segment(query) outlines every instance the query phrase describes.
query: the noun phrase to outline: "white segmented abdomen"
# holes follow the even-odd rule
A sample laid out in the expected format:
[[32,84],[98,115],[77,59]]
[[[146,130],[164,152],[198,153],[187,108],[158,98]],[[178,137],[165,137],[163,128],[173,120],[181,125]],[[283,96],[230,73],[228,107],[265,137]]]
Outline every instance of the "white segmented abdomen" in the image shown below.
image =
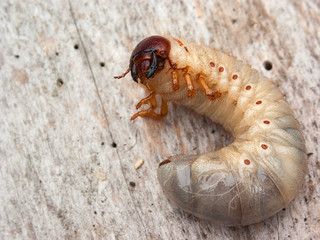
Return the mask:
[[[290,108],[280,92],[271,81],[264,77],[260,76],[256,70],[232,57],[213,49],[182,40],[178,41],[170,37],[165,37],[170,40],[171,48],[169,58],[172,63],[176,64],[176,69],[181,87],[178,91],[172,91],[171,78],[172,67],[166,62],[164,69],[153,78],[150,84],[157,94],[161,95],[166,101],[173,101],[191,108],[197,112],[208,116],[215,122],[223,125],[226,130],[231,132],[235,141],[230,145],[217,151],[195,156],[173,156],[159,165],[158,176],[161,185],[167,196],[185,210],[201,218],[208,219],[227,226],[246,225],[260,221],[274,214],[282,209],[295,197],[307,171],[306,151],[299,124],[294,117]],[[203,76],[207,84],[215,91],[221,93],[221,97],[211,101],[196,83],[199,76]],[[190,75],[196,90],[196,95],[192,98],[187,96],[187,92],[183,77],[186,72]]]

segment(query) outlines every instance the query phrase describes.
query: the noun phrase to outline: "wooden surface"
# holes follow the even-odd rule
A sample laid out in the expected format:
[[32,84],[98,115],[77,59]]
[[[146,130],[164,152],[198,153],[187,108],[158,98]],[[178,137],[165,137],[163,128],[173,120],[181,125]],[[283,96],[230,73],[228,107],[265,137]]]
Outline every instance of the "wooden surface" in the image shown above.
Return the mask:
[[[0,239],[7,239],[320,239],[319,135],[320,101],[320,4],[318,0],[292,1],[288,0],[256,1],[227,0],[211,1],[198,0],[192,1],[101,1],[30,1],[1,0],[0,5],[0,172]],[[230,228],[215,226],[183,212],[170,204],[163,194],[156,177],[158,163],[172,154],[195,154],[220,148],[232,142],[231,136],[208,119],[182,107],[169,104],[169,115],[162,121],[139,119],[130,123],[130,116],[135,113],[135,105],[146,93],[133,82],[129,75],[120,81],[112,77],[123,73],[127,68],[130,55],[135,45],[145,37],[154,34],[169,34],[212,46],[248,62],[262,74],[274,80],[286,97],[301,123],[309,154],[309,173],[299,194],[287,208],[266,221],[246,227]],[[263,67],[266,60],[272,62],[272,68],[269,72]],[[135,169],[134,164],[143,158],[144,163],[140,169]]]

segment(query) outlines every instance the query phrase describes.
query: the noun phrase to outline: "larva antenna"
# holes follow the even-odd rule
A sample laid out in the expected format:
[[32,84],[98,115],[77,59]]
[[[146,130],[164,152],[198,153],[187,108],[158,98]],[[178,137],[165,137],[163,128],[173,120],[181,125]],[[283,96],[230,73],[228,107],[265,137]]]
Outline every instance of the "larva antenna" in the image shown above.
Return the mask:
[[125,77],[130,71],[130,67],[129,66],[127,70],[126,71],[126,72],[119,76],[114,76],[115,79],[120,79]]

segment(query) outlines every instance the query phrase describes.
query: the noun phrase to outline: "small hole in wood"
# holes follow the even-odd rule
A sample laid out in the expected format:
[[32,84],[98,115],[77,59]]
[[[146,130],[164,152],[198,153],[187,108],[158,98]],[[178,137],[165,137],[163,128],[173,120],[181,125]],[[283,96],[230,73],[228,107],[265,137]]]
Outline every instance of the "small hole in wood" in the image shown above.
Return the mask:
[[131,187],[135,187],[136,185],[136,183],[132,181],[129,182],[129,183]]
[[271,62],[267,60],[265,61],[264,61],[263,65],[266,70],[269,71],[273,68],[271,67],[273,67]]
[[60,78],[58,79],[57,80],[57,86],[61,87],[64,83],[62,79]]

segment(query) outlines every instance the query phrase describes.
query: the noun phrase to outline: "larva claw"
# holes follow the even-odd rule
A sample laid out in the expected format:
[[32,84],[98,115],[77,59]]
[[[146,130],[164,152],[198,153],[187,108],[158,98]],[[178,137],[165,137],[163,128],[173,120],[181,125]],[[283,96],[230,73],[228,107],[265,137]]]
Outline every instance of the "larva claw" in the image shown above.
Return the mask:
[[138,112],[132,116],[130,120],[133,120],[137,118],[138,117],[152,117],[150,118],[161,119],[159,118],[158,118],[157,114],[154,113],[152,108],[151,108],[147,110],[143,110]]
[[196,91],[193,89],[188,89],[188,97],[192,97],[191,98],[195,96],[196,95]]
[[137,109],[141,107],[142,105],[150,103],[151,107],[147,110],[143,110],[138,112],[131,117],[131,120],[133,120],[137,118],[138,117],[149,117],[154,119],[159,120],[166,116],[167,114],[167,103],[166,101],[162,99],[161,105],[161,109],[160,114],[154,112],[154,111],[157,107],[157,105],[156,96],[154,92],[151,92],[151,94],[145,98],[144,98],[138,103],[136,107]]
[[197,81],[199,85],[203,91],[207,96],[210,100],[214,100],[220,97],[221,97],[222,94],[219,92],[214,92],[208,85],[203,77],[199,76],[197,80]]
[[152,118],[156,120],[160,120],[164,117],[166,116],[164,115],[155,113],[155,112],[152,111],[155,109],[151,108],[150,109],[141,111],[138,112],[131,117],[131,120],[133,120],[137,118],[138,117],[148,117]]
[[212,95],[208,96],[210,100],[215,100],[221,97],[222,95],[222,93],[218,92],[216,92]]
[[150,95],[140,100],[140,102],[136,105],[136,109],[138,109],[143,105],[150,103],[151,107],[154,107],[155,109],[156,105],[156,101],[155,94],[156,93],[152,92],[149,94]]

